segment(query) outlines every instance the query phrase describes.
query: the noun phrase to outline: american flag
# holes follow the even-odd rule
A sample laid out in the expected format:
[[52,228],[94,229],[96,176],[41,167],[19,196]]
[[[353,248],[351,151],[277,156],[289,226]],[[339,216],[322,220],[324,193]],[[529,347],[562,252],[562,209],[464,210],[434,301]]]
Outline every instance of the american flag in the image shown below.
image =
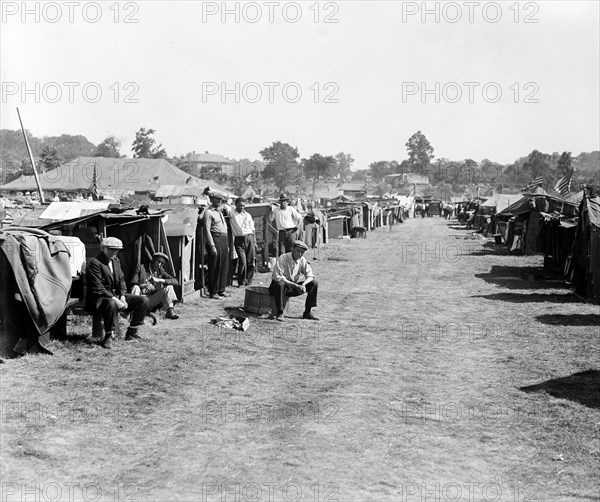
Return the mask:
[[526,192],[533,189],[538,186],[540,186],[544,183],[543,177],[540,176],[533,179],[521,190],[525,192]]
[[561,178],[556,184],[554,188],[557,192],[559,192],[561,196],[566,194],[570,192],[572,183],[573,171],[571,173]]
[[402,176],[400,175],[396,177],[391,181],[391,186],[394,190],[395,189],[399,188],[400,185],[402,180]]

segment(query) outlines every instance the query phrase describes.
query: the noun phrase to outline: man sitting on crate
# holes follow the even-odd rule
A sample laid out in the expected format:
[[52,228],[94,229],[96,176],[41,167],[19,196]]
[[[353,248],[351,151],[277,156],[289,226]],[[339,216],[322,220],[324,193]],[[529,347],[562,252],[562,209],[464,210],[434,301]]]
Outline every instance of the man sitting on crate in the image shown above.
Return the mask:
[[180,317],[174,311],[173,304],[178,300],[173,287],[178,285],[178,280],[167,273],[164,268],[168,261],[168,257],[165,253],[157,252],[153,254],[152,262],[148,269],[141,264],[136,267],[131,282],[132,287],[131,292],[132,295],[146,295],[149,299],[149,306],[150,312],[160,306],[166,310],[166,319],[177,319]]
[[130,325],[127,330],[125,340],[132,340],[141,338],[138,334],[138,327],[144,324],[144,319],[148,311],[149,299],[144,296],[136,296],[127,294],[125,280],[117,254],[123,247],[122,241],[114,237],[107,237],[101,243],[101,251],[96,257],[91,259],[86,270],[86,278],[87,286],[85,308],[90,314],[101,314],[103,318],[105,334],[101,340],[90,340],[98,343],[107,349],[111,347],[111,342],[114,337],[114,325],[119,322],[119,311],[129,312],[133,313]]
[[[307,293],[307,298],[305,304],[304,319],[319,320],[311,312],[312,308],[317,306],[317,300],[318,284],[314,277],[311,267],[303,255],[308,250],[308,246],[302,241],[296,240],[293,244],[291,252],[280,255],[277,260],[272,273],[272,281],[269,287],[269,293],[275,297],[276,311],[276,320],[284,322],[283,307],[286,297],[298,296]],[[306,278],[302,281],[299,279],[302,275]]]

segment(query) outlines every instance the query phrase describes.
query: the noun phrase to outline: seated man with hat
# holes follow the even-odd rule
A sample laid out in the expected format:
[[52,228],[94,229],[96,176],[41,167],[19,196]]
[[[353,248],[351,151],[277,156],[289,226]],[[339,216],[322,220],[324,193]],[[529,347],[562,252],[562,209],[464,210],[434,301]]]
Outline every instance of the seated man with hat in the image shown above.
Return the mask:
[[294,242],[298,237],[298,228],[302,221],[302,217],[298,211],[293,207],[288,205],[289,199],[285,194],[281,194],[278,201],[280,207],[275,207],[272,212],[271,221],[274,221],[278,232],[279,252],[281,254],[292,251],[292,246]]
[[152,261],[148,269],[142,264],[137,266],[130,282],[132,286],[131,295],[146,295],[149,299],[149,309],[151,311],[160,306],[166,310],[166,319],[177,319],[180,317],[174,311],[173,305],[178,299],[173,287],[178,285],[178,280],[169,274],[164,270],[164,266],[168,263],[168,257],[165,253],[157,252],[153,254]]
[[125,340],[132,340],[141,338],[138,334],[138,327],[144,324],[144,319],[148,311],[149,299],[144,296],[137,296],[126,294],[127,292],[124,276],[117,254],[123,247],[122,241],[114,237],[107,237],[101,241],[101,251],[96,257],[91,259],[87,266],[86,273],[87,287],[85,309],[92,314],[100,313],[103,317],[105,334],[102,340],[90,340],[97,342],[105,348],[111,348],[111,342],[114,335],[114,325],[118,322],[119,311],[132,312],[132,319],[126,333]]
[[[286,297],[298,296],[307,293],[303,318],[313,320],[319,320],[311,312],[312,308],[317,306],[317,300],[318,284],[314,277],[311,266],[304,257],[304,253],[308,250],[308,246],[302,241],[296,240],[293,244],[291,252],[280,255],[277,260],[272,273],[272,281],[269,287],[269,292],[275,297],[276,311],[276,319],[279,321],[284,321],[283,310],[283,305]],[[304,276],[304,281],[300,280],[301,276]]]

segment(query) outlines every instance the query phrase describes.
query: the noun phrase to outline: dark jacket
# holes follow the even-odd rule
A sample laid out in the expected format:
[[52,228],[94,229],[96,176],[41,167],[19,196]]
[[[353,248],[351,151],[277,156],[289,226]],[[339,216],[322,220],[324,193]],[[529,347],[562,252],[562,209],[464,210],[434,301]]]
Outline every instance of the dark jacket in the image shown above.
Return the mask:
[[95,257],[91,259],[87,266],[86,273],[87,286],[85,308],[89,313],[96,313],[96,303],[102,298],[119,297],[127,293],[124,275],[118,258],[113,258],[114,275],[110,270],[108,257],[102,252]]
[[[142,265],[138,265],[135,270],[130,282],[132,286],[137,285],[141,286],[147,283],[151,275],[151,264],[148,270]],[[157,278],[164,279],[165,281],[164,286],[170,285],[174,286],[178,285],[178,280],[169,274],[163,269],[159,272],[155,272],[153,275]]]

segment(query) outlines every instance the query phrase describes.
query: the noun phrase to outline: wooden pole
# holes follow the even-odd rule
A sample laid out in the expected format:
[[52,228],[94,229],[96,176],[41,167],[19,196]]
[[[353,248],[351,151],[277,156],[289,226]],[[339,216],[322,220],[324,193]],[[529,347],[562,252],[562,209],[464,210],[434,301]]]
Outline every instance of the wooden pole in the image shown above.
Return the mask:
[[44,195],[41,186],[40,182],[36,168],[34,159],[23,125],[18,107],[16,108],[21,127],[23,135],[30,159],[32,165],[34,176],[40,197],[40,201],[43,205],[45,202]]

